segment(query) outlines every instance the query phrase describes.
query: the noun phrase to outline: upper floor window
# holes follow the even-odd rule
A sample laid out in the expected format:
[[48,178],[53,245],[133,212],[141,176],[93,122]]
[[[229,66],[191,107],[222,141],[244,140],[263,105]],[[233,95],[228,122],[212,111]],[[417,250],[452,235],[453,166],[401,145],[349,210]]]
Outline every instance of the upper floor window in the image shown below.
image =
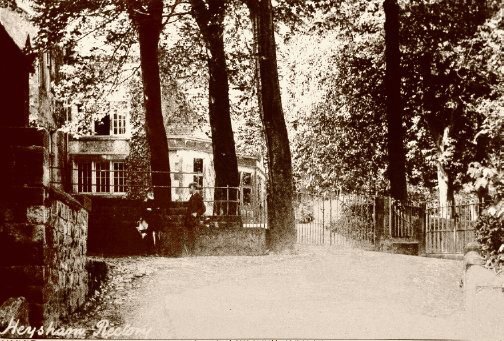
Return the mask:
[[120,101],[116,102],[110,102],[109,105],[108,113],[100,120],[95,121],[94,129],[95,135],[125,135],[127,132],[127,115],[129,111],[128,105],[126,101]]
[[110,119],[109,115],[106,115],[100,120],[95,121],[94,126],[94,131],[96,135],[110,135]]
[[122,135],[126,133],[126,117],[125,113],[115,112],[113,113],[112,124],[112,134],[115,135]]

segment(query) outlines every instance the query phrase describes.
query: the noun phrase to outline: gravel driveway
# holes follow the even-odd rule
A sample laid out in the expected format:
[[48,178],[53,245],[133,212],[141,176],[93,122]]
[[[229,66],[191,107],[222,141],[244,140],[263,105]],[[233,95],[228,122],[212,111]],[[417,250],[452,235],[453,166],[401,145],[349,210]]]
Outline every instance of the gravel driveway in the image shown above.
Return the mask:
[[97,308],[90,308],[85,316],[74,317],[75,323],[92,325],[102,318],[111,319],[115,326],[131,326],[151,329],[147,337],[168,339],[209,338],[379,338],[383,339],[398,338],[460,339],[465,337],[462,290],[458,286],[462,268],[461,261],[435,259],[326,247],[300,247],[296,255],[272,255],[257,257],[125,258],[107,260],[113,267],[113,280],[104,291],[106,298]]

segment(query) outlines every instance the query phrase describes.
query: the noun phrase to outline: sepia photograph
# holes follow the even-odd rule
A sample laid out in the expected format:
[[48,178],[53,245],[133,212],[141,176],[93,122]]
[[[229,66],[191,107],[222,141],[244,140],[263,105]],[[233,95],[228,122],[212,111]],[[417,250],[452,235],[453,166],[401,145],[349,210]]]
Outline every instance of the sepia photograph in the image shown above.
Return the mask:
[[145,340],[504,340],[504,3],[500,0],[0,0],[0,339]]

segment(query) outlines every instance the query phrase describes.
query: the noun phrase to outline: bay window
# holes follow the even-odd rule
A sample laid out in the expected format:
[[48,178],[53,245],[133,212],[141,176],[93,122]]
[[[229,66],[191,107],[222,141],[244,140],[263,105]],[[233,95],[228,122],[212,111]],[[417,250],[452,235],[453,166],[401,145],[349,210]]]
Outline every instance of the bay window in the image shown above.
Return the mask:
[[74,174],[74,190],[79,193],[115,194],[125,194],[127,190],[126,181],[126,167],[124,161],[76,161],[76,174]]

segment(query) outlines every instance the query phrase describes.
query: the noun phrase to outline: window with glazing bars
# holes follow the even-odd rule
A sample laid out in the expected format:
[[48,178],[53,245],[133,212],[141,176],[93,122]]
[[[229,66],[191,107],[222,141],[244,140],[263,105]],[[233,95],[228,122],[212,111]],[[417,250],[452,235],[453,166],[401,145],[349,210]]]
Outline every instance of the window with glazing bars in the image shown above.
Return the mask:
[[110,192],[110,163],[108,162],[97,162],[96,165],[96,192]]
[[113,114],[112,121],[112,134],[115,135],[121,135],[126,133],[126,115],[117,111],[116,110]]
[[241,173],[241,183],[243,194],[243,203],[246,204],[251,204],[252,202],[252,174],[248,172],[245,172]]
[[201,158],[194,158],[193,161],[193,172],[196,173],[200,173],[198,174],[193,176],[193,181],[199,184],[200,187],[203,187],[203,168],[204,170],[203,163],[203,159]]
[[126,176],[125,163],[123,162],[113,162],[114,182],[114,192],[126,192]]
[[80,162],[77,164],[78,172],[78,192],[92,192],[92,166],[91,162]]

